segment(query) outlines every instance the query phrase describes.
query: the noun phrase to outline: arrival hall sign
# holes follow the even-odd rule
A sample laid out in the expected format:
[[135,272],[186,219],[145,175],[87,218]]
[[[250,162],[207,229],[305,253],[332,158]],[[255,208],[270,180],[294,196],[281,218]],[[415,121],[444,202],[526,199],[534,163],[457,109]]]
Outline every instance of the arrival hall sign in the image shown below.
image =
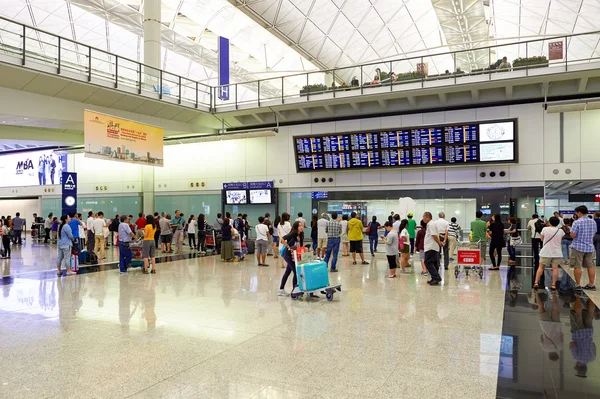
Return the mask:
[[84,110],[84,155],[88,157],[154,166],[163,166],[163,145],[164,129],[149,125],[88,110]]

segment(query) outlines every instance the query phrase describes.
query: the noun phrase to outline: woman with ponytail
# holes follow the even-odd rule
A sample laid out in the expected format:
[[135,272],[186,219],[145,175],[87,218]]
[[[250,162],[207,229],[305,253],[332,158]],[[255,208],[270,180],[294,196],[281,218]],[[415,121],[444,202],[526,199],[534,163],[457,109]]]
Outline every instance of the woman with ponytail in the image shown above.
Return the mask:
[[63,260],[67,271],[67,275],[73,275],[77,273],[72,270],[70,264],[70,260],[73,243],[73,236],[71,228],[68,223],[70,222],[70,218],[67,214],[60,217],[61,223],[59,227],[58,234],[59,239],[58,244],[58,261],[57,259],[58,276],[62,276],[62,266]]

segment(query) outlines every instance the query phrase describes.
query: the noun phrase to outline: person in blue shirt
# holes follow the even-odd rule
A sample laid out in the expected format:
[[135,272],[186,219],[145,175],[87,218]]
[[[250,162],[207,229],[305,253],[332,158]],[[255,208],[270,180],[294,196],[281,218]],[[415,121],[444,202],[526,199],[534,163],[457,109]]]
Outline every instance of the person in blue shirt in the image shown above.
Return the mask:
[[132,251],[130,247],[131,240],[136,238],[129,225],[129,217],[123,214],[120,218],[120,223],[118,227],[119,256],[119,266],[121,274],[127,274],[127,269],[132,259]]
[[575,210],[578,220],[573,223],[570,234],[573,239],[571,247],[570,265],[574,270],[576,284],[575,289],[576,292],[581,292],[581,288],[580,284],[582,273],[582,267],[587,269],[589,282],[583,289],[596,291],[595,282],[595,278],[596,254],[593,242],[594,237],[597,232],[597,226],[595,221],[587,217],[588,209],[585,205],[580,205]]
[[68,214],[61,216],[61,224],[59,228],[58,235],[59,238],[58,243],[58,259],[57,261],[58,275],[62,277],[62,264],[64,261],[67,271],[67,275],[73,275],[77,273],[71,269],[70,260],[73,243],[74,238],[69,223],[71,220]]
[[77,213],[71,213],[68,215],[69,219],[68,223],[74,240],[73,241],[73,247],[78,253],[79,249],[79,243],[80,239],[79,232],[79,227],[81,223],[81,222],[77,217]]

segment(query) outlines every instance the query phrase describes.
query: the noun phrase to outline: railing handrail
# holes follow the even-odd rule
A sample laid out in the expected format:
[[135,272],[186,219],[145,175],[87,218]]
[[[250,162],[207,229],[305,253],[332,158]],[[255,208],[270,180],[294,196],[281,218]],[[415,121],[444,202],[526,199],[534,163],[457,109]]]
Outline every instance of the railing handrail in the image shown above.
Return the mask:
[[[54,37],[61,40],[66,40],[72,43],[86,47],[96,51],[98,51],[114,57],[118,57],[119,59],[126,60],[157,71],[162,71],[181,78],[190,79],[183,76],[169,72],[160,68],[153,67],[138,61],[130,59],[130,58],[118,55],[105,50],[94,47],[72,39],[67,38],[30,25],[7,18],[3,16],[0,16],[0,19],[19,26],[28,28]],[[214,86],[212,86],[196,81],[193,82],[211,88]],[[20,33],[13,33],[20,35]]]
[[[12,20],[0,15],[0,19],[21,28],[20,32],[11,31],[8,27],[1,30],[23,39],[23,46],[27,39],[53,47],[58,47],[59,71],[60,75],[60,59],[61,41],[65,41],[88,50],[88,55],[76,49],[63,48],[63,49],[88,58],[94,50],[114,59],[114,63],[118,69],[120,59],[124,63],[131,63],[139,67],[139,71],[123,65],[125,69],[137,72],[141,75],[142,67],[160,73],[162,83],[163,75],[174,78],[179,81],[179,86],[183,86],[183,81],[196,85],[196,89],[209,94],[209,106],[212,113],[217,108],[217,90],[226,87],[236,87],[236,97],[235,104],[242,103],[237,100],[238,87],[258,86],[258,96],[256,100],[248,100],[252,102],[257,101],[260,108],[260,91],[261,82],[281,80],[281,96],[277,94],[269,98],[285,98],[284,91],[285,79],[304,77],[309,85],[309,75],[333,73],[350,69],[360,69],[361,94],[364,77],[364,68],[374,66],[389,65],[391,73],[395,63],[410,62],[443,56],[452,56],[454,60],[454,71],[450,75],[457,74],[456,55],[477,51],[487,51],[489,60],[491,63],[491,50],[505,47],[525,45],[525,49],[529,44],[557,40],[565,40],[566,53],[568,54],[569,40],[576,37],[600,34],[600,30],[560,35],[552,35],[529,39],[529,40],[490,45],[482,47],[439,52],[432,54],[415,55],[410,57],[404,54],[404,58],[398,58],[386,60],[374,61],[363,64],[345,66],[323,70],[300,72],[288,75],[283,75],[270,78],[252,80],[213,86],[163,69],[150,66],[142,62],[82,43],[78,41],[20,22]],[[27,38],[27,29],[58,39],[58,46],[45,40],[32,38]],[[113,61],[90,57],[98,60],[112,65]],[[491,65],[481,68],[485,74],[487,68],[491,70]],[[27,50],[23,48],[23,66],[25,61],[25,54]],[[563,63],[568,64],[566,55]],[[418,51],[429,52],[427,48]],[[173,83],[169,78],[164,80]],[[196,101],[196,107],[200,104]],[[118,76],[114,78],[118,81]]]

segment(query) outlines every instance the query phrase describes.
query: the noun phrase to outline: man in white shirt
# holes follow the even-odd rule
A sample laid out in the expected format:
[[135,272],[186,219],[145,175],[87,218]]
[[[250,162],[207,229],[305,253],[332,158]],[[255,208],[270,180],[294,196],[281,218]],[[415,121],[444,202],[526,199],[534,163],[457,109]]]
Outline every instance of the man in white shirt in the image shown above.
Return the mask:
[[106,259],[105,246],[104,228],[106,227],[106,223],[103,218],[104,214],[100,211],[97,215],[96,219],[92,223],[92,229],[94,233],[94,241],[95,243],[94,250],[99,260]]
[[441,280],[438,270],[439,254],[441,246],[441,242],[439,238],[439,228],[438,223],[432,221],[432,214],[426,211],[423,215],[423,220],[427,225],[426,236],[425,234],[424,245],[425,257],[424,262],[431,277],[431,279],[427,284],[434,285],[438,285]]
[[268,247],[269,227],[263,223],[265,219],[262,215],[258,219],[259,224],[255,225],[256,237],[256,241],[255,243],[258,266],[270,266],[266,262],[267,251]]
[[561,228],[564,226],[564,220],[562,216],[559,212],[554,212],[554,214],[553,215],[559,219],[559,223],[558,227]]
[[396,233],[400,233],[400,226],[401,222],[399,213],[392,216],[394,217],[393,227],[396,232]]
[[86,221],[87,233],[87,249],[88,253],[90,253],[94,251],[95,241],[95,235],[93,231],[93,221],[95,220],[94,215],[95,214],[91,211],[88,212],[88,217]]
[[[449,263],[449,255],[448,238],[449,222],[445,218],[445,212],[438,212],[439,219],[434,222],[438,225],[439,238],[441,242],[442,249],[441,247],[440,254],[443,250],[444,260],[444,269],[448,271]],[[438,258],[438,266],[440,261]]]
[[545,224],[542,219],[539,218],[538,214],[532,214],[532,220],[529,221],[527,228],[531,235],[532,241],[532,251],[534,259],[534,267],[537,267],[539,264],[540,257],[539,253],[542,246],[541,236],[541,232]]
[[318,235],[318,242],[316,254],[317,254],[317,258],[321,260],[325,258],[327,246],[328,237],[327,233],[328,217],[327,213],[323,213],[317,223]]

